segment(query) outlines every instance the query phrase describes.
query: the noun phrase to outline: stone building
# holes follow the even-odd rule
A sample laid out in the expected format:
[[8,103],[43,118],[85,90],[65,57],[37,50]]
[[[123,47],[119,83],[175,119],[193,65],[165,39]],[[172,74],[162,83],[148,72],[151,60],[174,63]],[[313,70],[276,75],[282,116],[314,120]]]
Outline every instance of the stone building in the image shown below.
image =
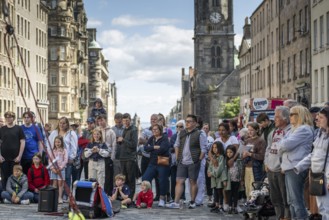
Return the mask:
[[[245,71],[241,76],[251,80],[242,80],[241,88],[243,88],[244,96],[248,96],[254,98],[260,97],[267,98],[284,98],[295,99],[307,106],[309,106],[311,100],[310,73],[311,62],[310,51],[310,11],[309,0],[291,1],[290,0],[284,1],[264,0],[251,15],[251,55],[249,76],[245,75]],[[241,59],[246,57],[242,56],[239,62],[243,62]],[[245,62],[244,66],[250,65]]]
[[322,106],[325,102],[329,101],[329,1],[317,0],[312,0],[311,3],[311,30],[312,40],[311,44],[312,52],[312,106]]
[[49,121],[54,124],[57,124],[58,119],[64,116],[68,118],[71,123],[75,123],[84,122],[87,118],[88,114],[87,110],[88,102],[88,47],[86,26],[87,20],[86,13],[84,9],[83,0],[70,1],[68,0],[47,0],[47,4],[49,8],[48,38],[49,54],[48,73],[49,71],[48,97],[50,102],[49,117]]
[[[6,45],[3,43],[6,32],[5,23],[5,17],[3,13],[3,1],[0,2],[0,18],[1,22],[0,35],[0,115],[3,116],[4,112],[10,110],[15,112],[17,116],[17,122],[22,124],[22,113],[29,109],[35,112],[39,121],[41,116],[44,122],[48,122],[48,108],[49,102],[47,97],[48,69],[47,64],[48,56],[47,47],[48,43],[47,36],[48,8],[39,0],[16,1],[10,0],[8,2],[10,20],[14,28],[14,32],[18,42],[17,45],[12,36],[7,37],[6,41]],[[8,57],[5,49],[7,44],[10,56]],[[10,64],[9,59],[13,61],[14,71]],[[27,70],[28,78],[24,70],[24,64]],[[37,100],[35,102],[33,98],[33,92]],[[23,58],[23,62],[20,58],[19,51]],[[14,73],[15,70],[17,77],[17,82]],[[25,98],[26,104],[24,103],[23,94]],[[20,91],[18,85],[20,85],[22,91]],[[40,115],[38,113],[37,108],[39,109]]]
[[[239,87],[238,72],[234,70],[234,40],[233,17],[233,0],[213,0],[209,1],[199,0],[194,0],[195,8],[194,48],[194,85],[191,93],[192,99],[192,112],[202,117],[203,121],[209,123],[212,129],[217,128],[219,122],[218,117],[220,103],[230,101],[231,98],[239,95]],[[230,77],[235,77],[234,79]]]
[[106,60],[102,51],[103,48],[100,45],[96,40],[96,30],[97,29],[93,28],[88,29],[89,41],[88,45],[89,53],[89,113],[93,107],[95,100],[99,97],[103,102],[103,107],[107,110],[108,122],[110,125],[114,125],[114,115],[116,111],[116,104],[117,106],[116,97],[116,88],[114,82],[112,85],[109,81],[109,73],[108,66],[109,60]]

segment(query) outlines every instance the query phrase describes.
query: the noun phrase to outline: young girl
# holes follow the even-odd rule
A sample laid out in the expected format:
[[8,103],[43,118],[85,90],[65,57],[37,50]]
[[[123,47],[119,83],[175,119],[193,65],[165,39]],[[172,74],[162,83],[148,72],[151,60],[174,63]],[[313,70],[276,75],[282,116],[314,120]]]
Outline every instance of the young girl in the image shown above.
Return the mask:
[[34,194],[33,202],[38,203],[39,197],[39,190],[44,187],[49,185],[50,181],[48,171],[41,161],[42,157],[40,153],[35,153],[32,159],[32,166],[29,168],[28,173],[28,186],[29,190]]
[[227,190],[228,201],[229,205],[229,209],[228,214],[238,214],[237,208],[237,204],[239,196],[239,191],[240,183],[242,175],[242,164],[241,159],[237,157],[237,150],[235,146],[233,145],[229,145],[226,150],[227,163],[228,171],[228,186],[229,190]]
[[215,207],[212,208],[211,211],[217,213],[224,212],[223,205],[223,188],[226,187],[227,181],[227,171],[225,159],[224,154],[224,147],[222,143],[218,141],[214,142],[211,148],[211,153],[212,157],[210,158],[210,162],[207,173],[210,178],[211,176],[211,187],[213,188],[214,192],[214,197]]
[[88,174],[89,178],[93,178],[97,180],[100,186],[104,189],[105,175],[105,161],[104,159],[109,156],[109,152],[107,147],[103,140],[102,133],[102,132],[99,128],[95,128],[92,133],[92,136],[91,141],[87,146],[84,151],[85,158],[89,158],[88,169]]
[[54,142],[53,155],[56,160],[57,166],[53,166],[55,165],[50,160],[49,163],[51,166],[51,175],[50,179],[53,181],[53,185],[54,187],[58,187],[59,191],[58,203],[60,204],[64,203],[62,198],[63,194],[63,187],[65,179],[65,168],[67,164],[68,160],[68,155],[67,151],[64,147],[64,142],[62,137],[61,136],[57,136],[56,138],[55,136]]
[[[133,200],[136,201],[136,207],[139,208],[152,208],[153,200],[153,193],[151,187],[151,185],[149,181],[143,181],[141,184],[141,190],[137,195],[136,193]],[[137,202],[136,200],[137,198]]]

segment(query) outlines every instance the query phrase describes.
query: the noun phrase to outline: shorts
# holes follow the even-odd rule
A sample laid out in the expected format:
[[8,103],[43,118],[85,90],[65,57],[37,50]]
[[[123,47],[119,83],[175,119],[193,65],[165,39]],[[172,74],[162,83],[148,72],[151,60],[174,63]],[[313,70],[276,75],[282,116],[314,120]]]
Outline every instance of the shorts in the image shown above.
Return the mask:
[[60,175],[56,174],[51,171],[50,179],[53,180],[65,180],[65,167],[61,172],[62,177],[61,179]]
[[176,178],[184,179],[188,178],[196,181],[198,178],[201,162],[201,161],[198,162],[193,164],[187,165],[186,165],[179,163],[177,166],[177,173]]

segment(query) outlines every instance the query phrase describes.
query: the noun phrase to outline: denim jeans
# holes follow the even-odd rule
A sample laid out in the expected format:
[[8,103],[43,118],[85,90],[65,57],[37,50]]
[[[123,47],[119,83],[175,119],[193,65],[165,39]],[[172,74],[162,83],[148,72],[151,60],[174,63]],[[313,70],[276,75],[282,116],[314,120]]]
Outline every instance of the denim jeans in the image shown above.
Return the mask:
[[297,174],[292,170],[287,170],[289,171],[285,171],[285,181],[287,193],[287,199],[288,203],[290,206],[291,218],[294,219],[308,219],[308,214],[305,206],[304,197],[304,185],[308,172],[308,170],[306,170],[298,174]]
[[155,165],[150,163],[147,168],[142,178],[143,181],[146,180],[150,182],[152,182],[153,178],[159,178],[159,184],[160,192],[160,196],[166,196],[166,195],[168,191],[169,183],[168,179],[170,171],[170,167],[168,166]]
[[[71,185],[72,181],[71,183],[72,171],[72,166],[74,165],[67,163],[65,170],[65,182],[70,190],[71,192]],[[66,192],[65,188],[64,186],[64,190],[65,200],[68,196]]]
[[[33,197],[34,197],[33,193],[32,193],[28,191],[24,193],[20,199],[20,201],[30,199],[28,200],[33,201]],[[12,195],[8,192],[7,191],[3,191],[1,194],[1,198],[4,199],[6,199],[11,202]]]

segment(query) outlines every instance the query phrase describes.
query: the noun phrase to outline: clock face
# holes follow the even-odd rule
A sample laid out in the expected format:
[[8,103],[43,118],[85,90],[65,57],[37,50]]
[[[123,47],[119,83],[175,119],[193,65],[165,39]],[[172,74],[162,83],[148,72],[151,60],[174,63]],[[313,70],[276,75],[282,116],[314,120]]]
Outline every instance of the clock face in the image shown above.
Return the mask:
[[220,13],[216,12],[212,12],[210,15],[210,21],[213,23],[219,23],[221,21],[221,17]]

